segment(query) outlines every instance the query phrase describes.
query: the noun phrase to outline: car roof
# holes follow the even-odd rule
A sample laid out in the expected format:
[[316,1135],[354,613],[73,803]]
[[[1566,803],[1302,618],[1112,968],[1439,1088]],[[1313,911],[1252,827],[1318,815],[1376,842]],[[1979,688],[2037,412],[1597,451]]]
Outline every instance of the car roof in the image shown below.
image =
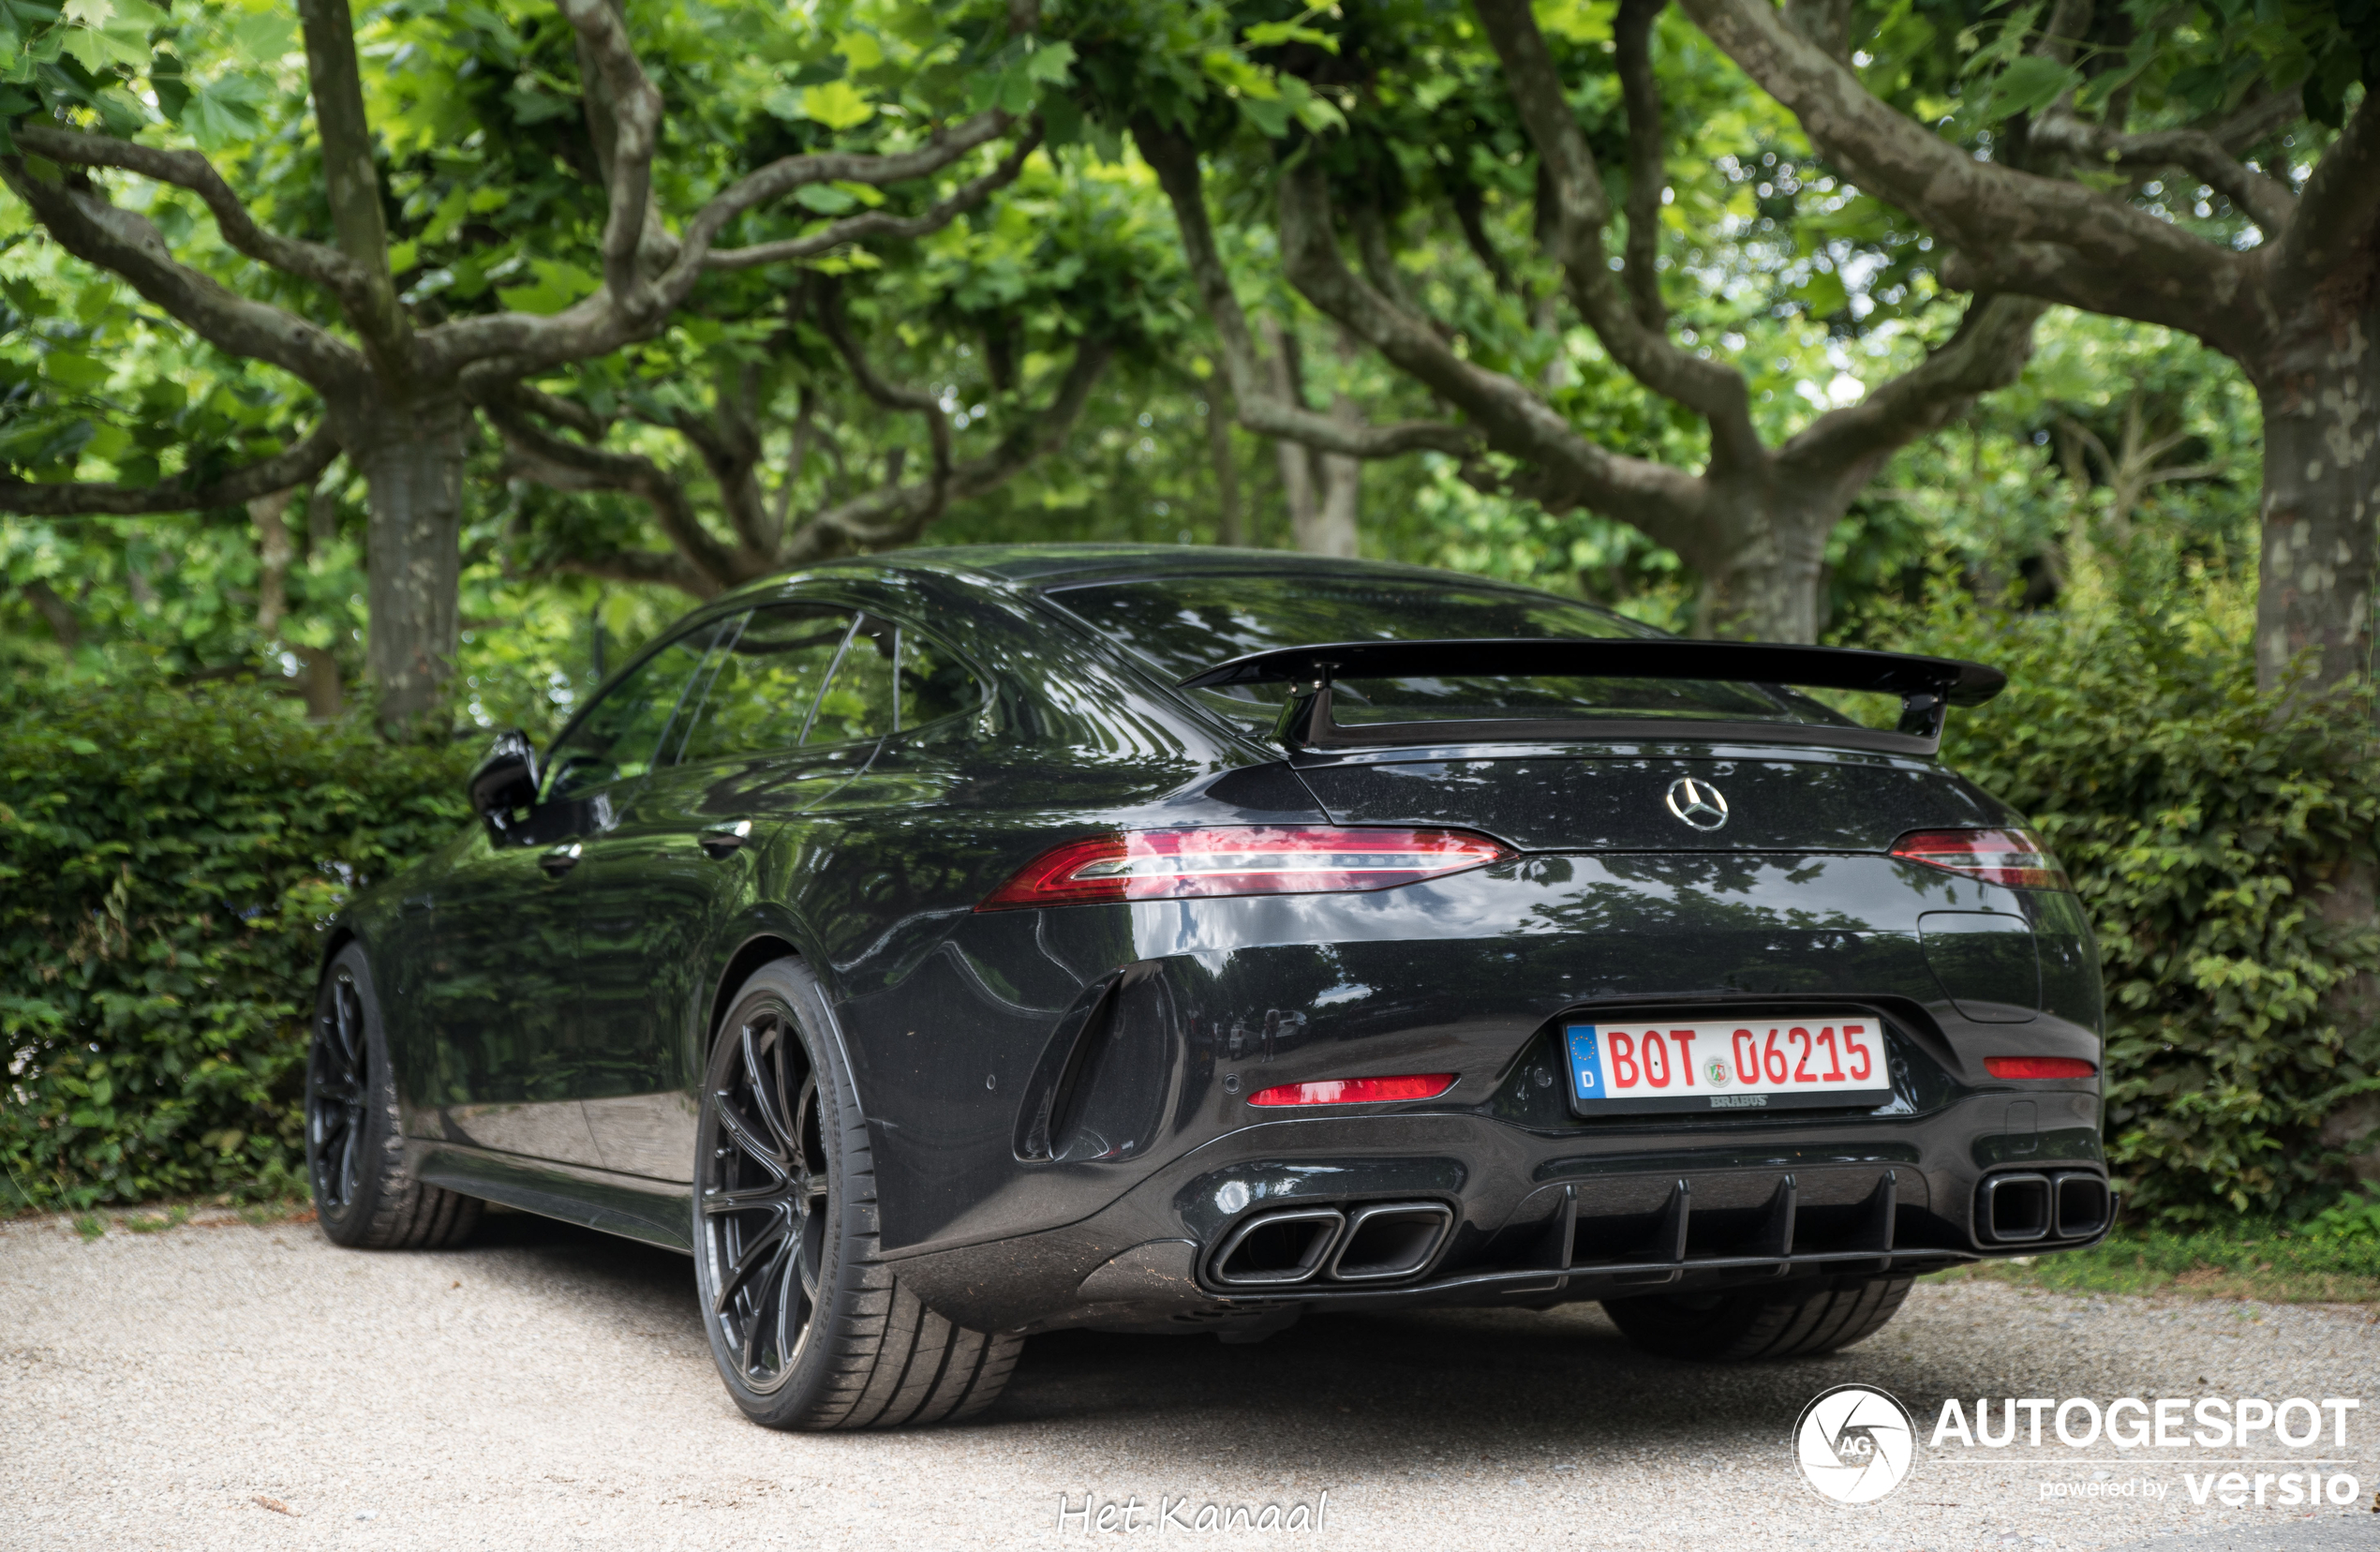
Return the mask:
[[1311,575],[1431,580],[1556,598],[1521,584],[1406,563],[1328,557],[1273,549],[1112,543],[1061,543],[1042,545],[947,545],[908,548],[835,561],[805,570],[809,575],[848,568],[919,572],[997,580],[1037,589],[1095,580],[1147,576],[1271,574],[1290,570]]

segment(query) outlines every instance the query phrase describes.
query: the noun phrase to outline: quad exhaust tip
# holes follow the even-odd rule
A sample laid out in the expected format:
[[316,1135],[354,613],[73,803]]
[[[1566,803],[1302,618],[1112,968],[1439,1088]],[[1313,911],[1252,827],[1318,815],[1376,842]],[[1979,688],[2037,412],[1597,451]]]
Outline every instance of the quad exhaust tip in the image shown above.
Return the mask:
[[1430,1264],[1452,1230],[1454,1216],[1448,1204],[1432,1201],[1366,1203],[1345,1210],[1331,1206],[1291,1208],[1254,1215],[1235,1227],[1210,1262],[1213,1281],[1226,1286],[1275,1288],[1319,1280],[1336,1283],[1390,1282],[1417,1275]]
[[2105,1179],[2093,1171],[2001,1173],[1986,1177],[1978,1188],[1976,1220],[1981,1238],[1996,1243],[2017,1244],[2090,1237],[2108,1228],[2114,1201]]

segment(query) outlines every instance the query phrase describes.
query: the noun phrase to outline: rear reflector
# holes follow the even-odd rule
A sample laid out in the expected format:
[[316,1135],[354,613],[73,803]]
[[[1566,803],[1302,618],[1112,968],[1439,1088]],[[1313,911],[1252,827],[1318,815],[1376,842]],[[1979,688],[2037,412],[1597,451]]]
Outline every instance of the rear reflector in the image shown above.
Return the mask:
[[1434,1098],[1447,1092],[1455,1083],[1455,1074],[1424,1074],[1315,1082],[1273,1086],[1252,1094],[1246,1103],[1256,1106],[1340,1105]]
[[1118,833],[1065,843],[1037,857],[980,903],[979,911],[1106,902],[1380,889],[1479,867],[1513,855],[1499,843],[1480,835],[1436,829],[1240,827]]
[[2090,1078],[2098,1071],[2093,1063],[2082,1059],[2067,1057],[2005,1056],[1985,1058],[1986,1070],[1994,1078],[2011,1080],[2068,1079]]
[[1905,835],[1894,845],[1893,857],[2012,888],[2070,889],[2065,873],[2039,838],[2030,831],[2010,828],[1919,831]]

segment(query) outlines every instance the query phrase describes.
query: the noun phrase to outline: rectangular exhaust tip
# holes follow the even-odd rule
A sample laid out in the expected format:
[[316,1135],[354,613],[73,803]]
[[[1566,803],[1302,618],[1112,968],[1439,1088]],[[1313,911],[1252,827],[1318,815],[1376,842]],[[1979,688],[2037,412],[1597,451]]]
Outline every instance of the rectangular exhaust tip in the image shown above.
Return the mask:
[[1226,1240],[1210,1265],[1216,1283],[1238,1286],[1281,1286],[1303,1282],[1314,1276],[1340,1238],[1346,1216],[1334,1207],[1315,1207],[1256,1215],[1242,1223]]
[[1430,1263],[1452,1225],[1452,1209],[1440,1202],[1371,1203],[1352,1211],[1346,1241],[1330,1266],[1329,1276],[1339,1281],[1393,1280],[1416,1275]]
[[2002,1243],[2026,1243],[2049,1238],[2053,1224],[2052,1184],[2047,1176],[2037,1173],[2013,1173],[1989,1176],[1979,1186],[1977,1221],[1985,1238]]
[[2112,1199],[2105,1180],[2094,1173],[2072,1172],[2058,1174],[2054,1179],[2055,1234],[2060,1238],[2078,1238],[2097,1234],[2108,1227],[2112,1211]]

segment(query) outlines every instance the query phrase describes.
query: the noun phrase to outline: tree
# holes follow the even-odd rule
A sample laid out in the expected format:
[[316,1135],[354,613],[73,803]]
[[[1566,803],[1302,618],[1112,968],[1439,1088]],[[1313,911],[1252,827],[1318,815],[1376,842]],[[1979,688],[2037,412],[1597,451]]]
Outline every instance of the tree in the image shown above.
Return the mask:
[[[1203,75],[1151,60],[1154,22],[1135,33],[1115,10],[1072,32],[1086,81],[1121,112],[1172,202],[1242,425],[1344,458],[1378,458],[1427,448],[1460,456],[1475,482],[1517,490],[1556,512],[1581,507],[1624,521],[1683,557],[1704,579],[1703,631],[1809,641],[1819,629],[1825,542],[1852,500],[1895,450],[1943,425],[2020,371],[2042,305],[2016,297],[1978,297],[1937,346],[1858,397],[1792,424],[1791,387],[1771,366],[1789,325],[1835,316],[1845,338],[1857,331],[1839,278],[1854,245],[1816,246],[1818,268],[1789,234],[1765,257],[1826,280],[1797,297],[1735,297],[1727,259],[1685,255],[1662,224],[1678,193],[1673,141],[1688,123],[1746,117],[1743,85],[1695,61],[1691,29],[1660,27],[1661,0],[1626,0],[1606,37],[1586,7],[1550,7],[1566,29],[1550,36],[1525,0],[1478,0],[1476,26],[1459,12],[1392,0],[1289,22],[1192,12],[1233,30],[1206,51]],[[1390,425],[1299,403],[1259,350],[1215,239],[1207,182],[1216,169],[1238,174],[1238,212],[1272,226],[1281,272],[1299,297],[1425,392],[1437,415]],[[1684,191],[1715,229],[1734,188],[1758,175],[1764,191],[1796,181],[1717,156],[1702,160]],[[1574,328],[1592,337],[1590,378],[1560,342]],[[1659,402],[1626,426],[1611,401],[1640,395]],[[1747,222],[1748,242],[1693,231],[1700,250],[1762,242]],[[1828,194],[1818,171],[1801,166],[1797,185],[1814,202]]]
[[2380,22],[2350,36],[2338,9],[2060,1],[2046,15],[2031,5],[1993,22],[1960,13],[1968,64],[1946,81],[1941,30],[1906,8],[1871,11],[1837,0],[1679,0],[1708,36],[1796,117],[1812,142],[1849,179],[1920,221],[1937,243],[1943,281],[2157,323],[2195,336],[2239,364],[2254,387],[2264,422],[2261,566],[2255,648],[2260,683],[2278,685],[2299,651],[2316,655],[2318,685],[2362,679],[2372,672],[2374,526],[2380,507],[2380,110],[2368,88],[2380,78]]
[[[840,276],[803,271],[787,286],[760,274],[738,291],[715,286],[699,328],[681,324],[647,346],[575,368],[487,406],[509,444],[507,473],[556,490],[626,494],[652,519],[609,524],[545,503],[521,503],[519,564],[627,581],[659,581],[697,595],[840,554],[914,542],[949,509],[998,491],[1064,443],[1119,354],[1141,376],[1168,371],[1167,351],[1183,333],[1180,266],[1169,250],[1169,227],[1145,181],[1118,167],[1067,169],[1035,156],[993,208],[918,240],[870,250],[880,262]],[[646,535],[656,527],[668,550],[654,550]]]
[[[1042,82],[1064,76],[1065,56],[1030,37],[1030,8],[940,18],[898,4],[838,11],[839,31],[747,7],[640,7],[636,28],[607,0],[558,0],[558,24],[396,10],[375,23],[452,65],[495,39],[514,67],[509,94],[449,78],[409,98],[401,71],[373,82],[387,107],[415,112],[411,166],[395,159],[373,123],[347,0],[302,0],[299,9],[313,132],[303,157],[255,142],[289,37],[286,24],[234,12],[176,22],[135,0],[113,0],[37,26],[19,39],[0,176],[62,249],[114,276],[220,352],[273,367],[305,385],[318,424],[275,455],[227,471],[184,472],[143,486],[45,484],[0,488],[0,502],[20,513],[131,513],[238,504],[312,478],[343,452],[369,489],[370,673],[391,724],[415,724],[438,709],[455,649],[457,541],[473,405],[506,398],[519,380],[659,334],[709,276],[824,252],[871,234],[924,232],[978,203],[1016,172],[1018,155],[915,209],[831,214],[863,193],[954,171],[1022,123]],[[424,261],[425,249],[501,244],[502,234],[471,230],[470,214],[517,208],[556,249],[584,242],[600,261],[589,274],[549,253],[512,255],[536,284],[498,289],[483,267],[476,298]],[[110,196],[111,172],[196,197],[237,266],[177,259],[156,219]],[[293,236],[260,225],[204,149],[135,138],[243,140],[251,173],[271,186],[275,215],[310,233]],[[458,172],[453,147],[419,131],[441,115],[482,137],[477,165]],[[583,141],[558,148],[558,124],[584,117]],[[549,88],[576,77],[578,112]],[[665,93],[639,52],[667,59]],[[484,143],[489,129],[526,131],[516,142]],[[891,98],[883,113],[846,76]],[[226,24],[246,65],[226,60]],[[580,173],[556,189],[555,162]]]

